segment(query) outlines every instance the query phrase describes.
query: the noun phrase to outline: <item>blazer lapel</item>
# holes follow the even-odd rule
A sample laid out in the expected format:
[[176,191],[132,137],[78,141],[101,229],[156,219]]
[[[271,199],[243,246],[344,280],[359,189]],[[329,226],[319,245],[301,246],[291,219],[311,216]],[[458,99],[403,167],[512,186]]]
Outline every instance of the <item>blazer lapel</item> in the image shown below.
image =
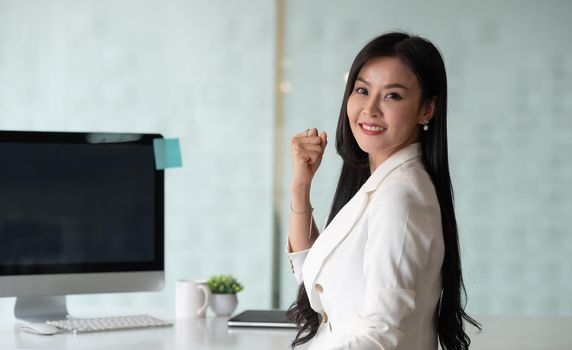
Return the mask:
[[325,261],[335,248],[341,243],[361,217],[367,205],[370,193],[376,190],[386,177],[394,170],[405,163],[420,156],[421,152],[420,143],[414,143],[397,152],[380,165],[355,195],[338,213],[317,239],[308,253],[302,269],[302,276],[311,304],[315,305],[317,295],[312,287]]
[[[310,292],[310,287],[313,286],[317,276],[321,269],[325,260],[339,243],[344,239],[358,220],[366,206],[368,199],[367,193],[359,191],[339,212],[317,239],[308,253],[302,269],[302,276],[308,292]],[[313,305],[312,298],[309,299]]]

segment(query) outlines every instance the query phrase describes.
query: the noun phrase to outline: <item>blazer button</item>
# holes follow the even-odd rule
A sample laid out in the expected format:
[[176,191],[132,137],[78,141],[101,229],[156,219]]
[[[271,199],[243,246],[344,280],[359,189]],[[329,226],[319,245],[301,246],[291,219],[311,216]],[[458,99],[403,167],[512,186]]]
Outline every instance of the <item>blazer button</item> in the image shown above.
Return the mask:
[[319,293],[323,293],[323,288],[321,284],[317,283],[315,285],[315,290]]
[[322,319],[323,317],[322,321],[323,323],[327,323],[328,321],[328,317],[326,313],[324,312],[322,315]]

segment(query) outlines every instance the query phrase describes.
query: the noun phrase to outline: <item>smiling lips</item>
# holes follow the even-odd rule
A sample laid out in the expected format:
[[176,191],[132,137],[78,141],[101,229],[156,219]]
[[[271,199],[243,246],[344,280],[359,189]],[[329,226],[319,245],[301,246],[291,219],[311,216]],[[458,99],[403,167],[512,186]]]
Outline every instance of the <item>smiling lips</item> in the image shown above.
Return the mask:
[[376,124],[368,123],[359,123],[360,128],[362,132],[368,135],[378,135],[382,133],[387,129]]

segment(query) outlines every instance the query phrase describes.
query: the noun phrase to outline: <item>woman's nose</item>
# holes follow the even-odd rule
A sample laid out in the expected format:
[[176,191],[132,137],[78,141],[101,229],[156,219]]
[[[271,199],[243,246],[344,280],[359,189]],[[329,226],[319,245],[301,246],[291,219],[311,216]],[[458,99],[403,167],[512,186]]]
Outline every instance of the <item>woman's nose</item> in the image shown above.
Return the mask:
[[363,107],[361,114],[366,116],[367,117],[378,117],[382,115],[381,110],[379,107],[379,103],[378,98],[372,96],[367,99],[367,100],[364,106]]

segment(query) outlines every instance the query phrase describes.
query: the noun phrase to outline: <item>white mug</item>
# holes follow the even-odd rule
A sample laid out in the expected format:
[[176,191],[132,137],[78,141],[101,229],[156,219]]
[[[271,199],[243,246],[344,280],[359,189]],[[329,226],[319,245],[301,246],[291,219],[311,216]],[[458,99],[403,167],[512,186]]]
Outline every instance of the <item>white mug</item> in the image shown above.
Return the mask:
[[206,315],[206,311],[211,298],[211,293],[205,281],[179,280],[176,283],[176,318],[204,318]]

